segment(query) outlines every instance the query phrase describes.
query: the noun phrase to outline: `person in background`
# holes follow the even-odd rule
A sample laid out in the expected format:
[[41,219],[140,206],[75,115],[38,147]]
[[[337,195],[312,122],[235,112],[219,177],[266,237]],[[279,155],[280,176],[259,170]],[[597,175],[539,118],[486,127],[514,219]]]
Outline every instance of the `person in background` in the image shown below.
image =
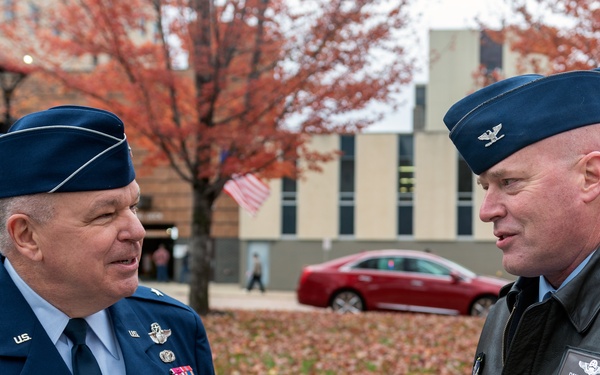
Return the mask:
[[593,368],[600,360],[600,254],[600,145],[600,70],[569,72],[547,76],[531,74],[509,78],[479,90],[454,104],[444,117],[452,141],[475,174],[484,194],[479,213],[480,220],[492,224],[497,247],[503,252],[503,265],[506,271],[520,277],[500,291],[500,298],[490,311],[480,337],[473,366],[472,374],[598,374]]
[[247,287],[247,291],[250,292],[253,288],[255,283],[257,283],[262,293],[264,293],[265,289],[262,280],[262,264],[260,259],[257,253],[253,253],[253,264]]
[[152,259],[155,265],[156,269],[156,278],[158,282],[169,282],[168,267],[170,259],[170,252],[166,249],[165,245],[161,243],[156,250],[152,253]]
[[181,272],[179,278],[180,283],[189,283],[190,262],[190,254],[188,249],[182,259],[182,267]]
[[0,302],[0,373],[7,375],[51,374],[56,375],[141,374],[172,374],[177,373],[214,374],[210,345],[200,317],[189,307],[155,289],[138,286],[138,270],[145,230],[136,214],[140,193],[123,124],[119,118],[108,111],[81,106],[61,106],[27,115],[16,122],[0,139]]

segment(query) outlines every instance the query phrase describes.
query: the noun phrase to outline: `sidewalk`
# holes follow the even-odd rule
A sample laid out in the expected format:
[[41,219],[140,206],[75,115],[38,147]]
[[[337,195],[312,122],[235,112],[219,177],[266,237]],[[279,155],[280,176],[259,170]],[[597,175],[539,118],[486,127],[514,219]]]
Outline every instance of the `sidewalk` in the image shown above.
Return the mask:
[[[296,300],[296,296],[295,292],[287,291],[272,291],[268,290],[263,294],[256,288],[249,293],[237,284],[231,284],[209,283],[209,304],[211,309],[235,309],[258,310],[258,309],[271,310],[304,311],[323,311],[323,309],[299,304]],[[155,288],[172,297],[179,300],[184,303],[188,304],[189,300],[189,285],[174,282],[164,283],[160,283],[153,281],[140,281],[140,285]]]

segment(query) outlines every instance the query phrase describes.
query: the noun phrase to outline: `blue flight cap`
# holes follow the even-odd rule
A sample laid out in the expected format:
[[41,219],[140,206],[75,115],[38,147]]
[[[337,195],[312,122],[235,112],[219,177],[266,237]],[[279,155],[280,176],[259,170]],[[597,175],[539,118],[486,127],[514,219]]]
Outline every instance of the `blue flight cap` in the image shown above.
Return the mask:
[[0,135],[0,198],[42,193],[87,191],[112,189],[126,186],[134,180],[135,176],[130,149],[125,136],[123,122],[115,115],[107,111],[88,107],[76,106],[59,106],[24,116],[13,125],[6,134]]
[[450,138],[473,172],[478,175],[522,148],[553,135],[580,127],[600,123],[600,68],[588,71],[574,71],[547,76],[532,74],[513,77],[500,81],[481,89],[457,102],[448,110],[443,120],[450,132]]

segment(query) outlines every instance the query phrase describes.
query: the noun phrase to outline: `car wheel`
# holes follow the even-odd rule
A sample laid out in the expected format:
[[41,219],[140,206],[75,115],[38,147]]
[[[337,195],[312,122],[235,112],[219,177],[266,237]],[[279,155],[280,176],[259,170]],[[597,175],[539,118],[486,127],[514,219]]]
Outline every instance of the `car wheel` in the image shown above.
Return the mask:
[[489,311],[496,301],[497,299],[494,297],[489,296],[485,297],[481,297],[474,301],[471,307],[470,312],[470,316],[485,317],[488,315]]
[[364,311],[364,304],[361,297],[357,293],[350,291],[342,291],[335,295],[331,303],[331,307],[334,312],[341,313],[359,313]]

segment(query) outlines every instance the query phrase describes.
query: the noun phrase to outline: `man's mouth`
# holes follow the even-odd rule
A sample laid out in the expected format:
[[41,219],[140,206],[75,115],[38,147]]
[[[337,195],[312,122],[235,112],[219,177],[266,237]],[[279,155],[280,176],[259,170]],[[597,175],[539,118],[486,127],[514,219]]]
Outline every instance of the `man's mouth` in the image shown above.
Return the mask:
[[114,262],[115,263],[117,263],[127,265],[133,264],[138,260],[135,258],[130,258],[132,259],[127,259]]

